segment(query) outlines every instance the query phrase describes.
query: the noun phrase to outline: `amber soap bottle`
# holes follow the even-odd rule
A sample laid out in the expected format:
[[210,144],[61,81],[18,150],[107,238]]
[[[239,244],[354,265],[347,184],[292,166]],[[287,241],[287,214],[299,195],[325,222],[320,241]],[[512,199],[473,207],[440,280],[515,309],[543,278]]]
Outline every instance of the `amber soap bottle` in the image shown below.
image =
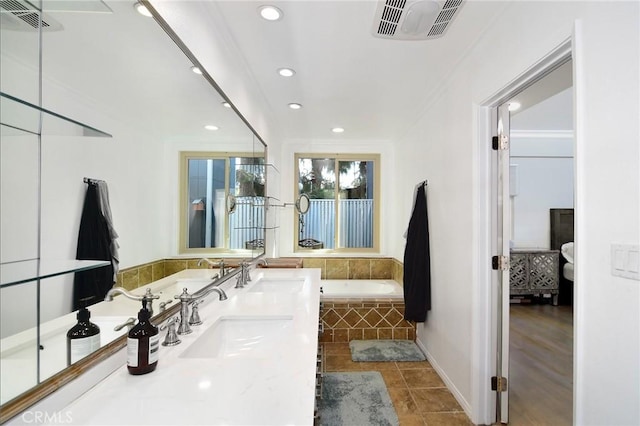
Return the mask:
[[137,375],[146,374],[155,370],[158,364],[159,350],[159,342],[160,338],[158,328],[153,325],[150,321],[151,314],[146,308],[146,301],[143,301],[143,308],[139,311],[138,318],[138,323],[128,332],[127,347],[127,367],[130,374]]
[[78,323],[67,332],[67,366],[74,363],[100,348],[100,328],[95,324],[90,321],[90,312],[86,307],[82,307],[77,314]]

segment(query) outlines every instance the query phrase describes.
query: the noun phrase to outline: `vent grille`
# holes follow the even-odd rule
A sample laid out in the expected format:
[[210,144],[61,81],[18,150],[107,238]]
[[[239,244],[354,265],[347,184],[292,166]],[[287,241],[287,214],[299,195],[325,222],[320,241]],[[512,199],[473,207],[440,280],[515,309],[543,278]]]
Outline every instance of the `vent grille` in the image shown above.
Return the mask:
[[450,21],[452,20],[463,0],[447,0],[435,21],[434,24],[427,34],[428,37],[434,37],[441,36],[446,30]]
[[16,31],[32,31],[40,29],[49,32],[63,30],[63,26],[53,18],[45,13],[40,12],[27,2],[20,0],[0,0],[0,16],[2,28],[7,30]]
[[376,13],[376,19],[372,28],[372,33],[376,36],[384,38],[412,40],[420,40],[440,37],[445,33],[450,23],[454,18],[459,9],[465,0],[432,0],[441,5],[441,9],[431,27],[424,31],[424,33],[407,33],[399,28],[403,28],[403,21],[406,17],[404,11],[413,8],[411,5],[423,0],[379,0],[378,7]]
[[378,34],[383,35],[390,36],[394,35],[406,4],[406,0],[386,0],[378,28]]
[[28,8],[20,2],[13,0],[0,0],[0,8],[1,8],[9,12],[16,17],[21,20],[34,29],[39,29],[41,24],[43,29],[51,26],[43,19],[41,22],[38,12]]

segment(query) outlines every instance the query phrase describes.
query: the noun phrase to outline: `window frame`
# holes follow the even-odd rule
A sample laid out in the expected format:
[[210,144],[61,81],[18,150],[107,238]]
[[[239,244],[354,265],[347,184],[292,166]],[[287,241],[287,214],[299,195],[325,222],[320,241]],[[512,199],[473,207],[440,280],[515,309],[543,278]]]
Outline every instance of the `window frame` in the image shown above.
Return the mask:
[[[307,254],[356,253],[380,253],[380,216],[381,194],[381,155],[377,153],[294,153],[294,200],[300,196],[299,181],[300,177],[299,160],[304,158],[315,159],[330,159],[334,161],[336,174],[336,187],[334,193],[335,206],[334,215],[335,219],[334,248],[313,249],[299,246],[299,215],[295,210],[293,216],[293,253]],[[340,221],[339,210],[340,190],[339,163],[346,161],[365,161],[373,163],[373,219],[372,223],[373,241],[373,247],[337,247],[340,240]]]

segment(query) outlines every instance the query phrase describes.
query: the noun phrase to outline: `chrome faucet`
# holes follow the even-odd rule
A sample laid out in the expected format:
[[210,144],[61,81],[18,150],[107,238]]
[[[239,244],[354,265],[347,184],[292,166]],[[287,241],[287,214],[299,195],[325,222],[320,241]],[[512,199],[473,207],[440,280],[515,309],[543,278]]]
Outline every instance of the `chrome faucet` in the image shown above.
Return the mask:
[[201,293],[198,292],[196,297],[199,298],[203,298],[210,294],[210,293],[215,292],[219,295],[219,300],[222,301],[227,300],[227,296],[225,292],[221,288],[212,286],[204,291],[205,292]]
[[204,263],[206,262],[209,266],[216,266],[216,263],[213,262],[206,258],[202,258],[198,261],[197,266],[199,267]]
[[125,289],[121,287],[114,287],[109,290],[105,296],[104,301],[112,301],[114,296],[118,294],[121,294],[128,298],[132,300],[141,301],[145,302],[146,308],[150,313],[153,317],[153,312],[152,303],[153,299],[158,299],[161,297],[158,295],[152,295],[151,289],[147,288],[145,294],[141,296],[130,293]]
[[241,266],[241,270],[239,275],[238,273],[238,275],[235,288],[243,288],[247,283],[251,281],[250,273],[249,268],[249,263],[245,262],[242,262],[240,266]]
[[129,317],[125,322],[121,324],[114,327],[114,331],[119,331],[125,327],[127,327],[130,332],[131,328],[135,325],[135,318],[131,317]]
[[177,316],[169,319],[164,325],[160,326],[160,330],[167,329],[167,333],[165,339],[162,344],[164,346],[173,346],[182,343],[178,336],[175,329],[175,325],[179,320]]
[[191,301],[194,300],[194,296],[188,294],[187,288],[183,288],[183,292],[179,295],[174,296],[175,299],[179,299],[181,303],[180,320],[180,324],[177,333],[180,334],[188,334],[192,332],[188,322],[188,318],[189,312],[188,306]]
[[[183,288],[183,292],[179,295],[174,296],[175,298],[180,300],[181,304],[180,319],[180,324],[177,333],[180,334],[188,334],[192,332],[190,325],[197,325],[201,323],[197,309],[197,307],[203,300],[197,302],[193,302],[197,299],[203,299],[212,292],[216,292],[219,296],[219,300],[222,301],[227,300],[227,294],[220,288],[212,286],[208,288],[205,287],[204,292],[200,293],[201,290],[192,296],[188,294],[187,288]],[[189,319],[189,304],[193,304],[193,310],[196,312],[192,315],[191,322]]]
[[225,276],[228,272],[225,267],[224,259],[221,259],[218,264],[219,270],[219,276],[220,278]]

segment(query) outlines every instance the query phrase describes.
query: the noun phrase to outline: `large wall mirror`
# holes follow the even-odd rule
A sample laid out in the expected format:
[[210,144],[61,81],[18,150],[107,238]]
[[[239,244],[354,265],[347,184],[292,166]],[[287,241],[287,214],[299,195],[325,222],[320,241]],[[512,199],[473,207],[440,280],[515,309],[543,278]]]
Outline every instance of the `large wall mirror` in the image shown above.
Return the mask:
[[[105,179],[108,183],[114,220],[119,236],[121,268],[126,268],[183,255],[252,258],[264,253],[264,162],[266,146],[204,69],[199,75],[192,70],[195,61],[170,31],[153,18],[137,13],[134,1],[62,0],[0,2],[2,119],[1,154],[1,303],[0,403],[5,407],[50,377],[67,370],[65,336],[76,317],[72,307],[73,266],[43,275],[41,266],[50,260],[73,262],[86,184],[82,177]],[[180,169],[181,153],[189,153],[203,161],[193,163],[194,179],[181,180]],[[30,279],[12,279],[7,270],[30,262],[38,266]],[[181,236],[194,234],[189,251],[180,247]],[[180,200],[182,183],[195,182],[187,192],[183,207]],[[230,194],[236,201],[236,209],[231,213],[224,202]],[[252,192],[240,192],[242,179],[250,179]],[[189,225],[182,227],[178,219],[183,212]],[[218,171],[219,161],[225,164],[221,175]],[[46,325],[54,322],[61,326],[54,329]],[[108,345],[111,333],[100,344]]]

